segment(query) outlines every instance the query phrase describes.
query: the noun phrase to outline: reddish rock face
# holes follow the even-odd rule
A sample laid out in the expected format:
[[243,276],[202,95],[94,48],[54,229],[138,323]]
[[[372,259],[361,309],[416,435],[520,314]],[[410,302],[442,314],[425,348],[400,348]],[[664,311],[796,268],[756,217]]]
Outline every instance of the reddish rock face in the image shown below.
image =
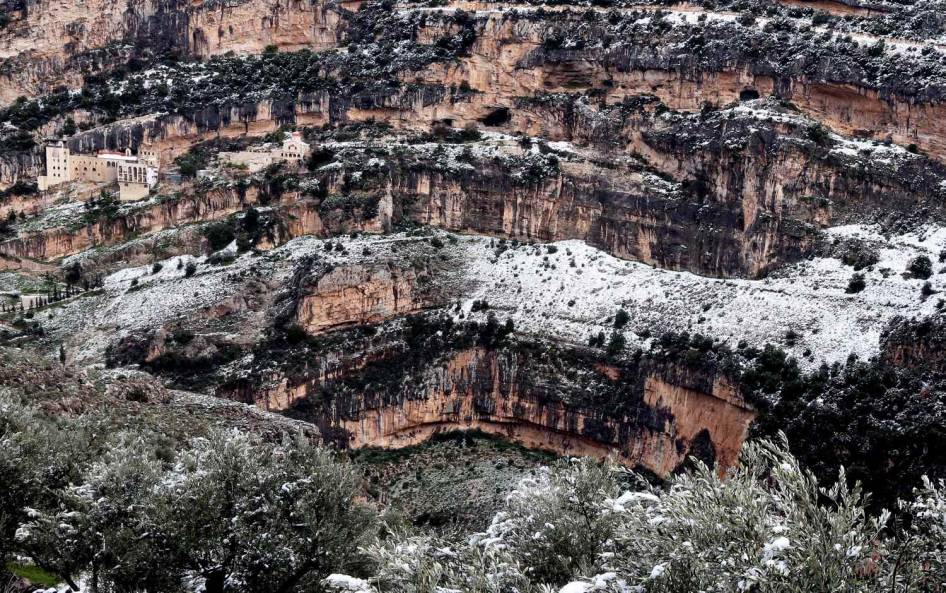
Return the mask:
[[[545,449],[562,455],[588,455],[601,458],[612,457],[628,466],[644,468],[660,476],[667,476],[691,455],[712,456],[705,461],[718,462],[721,471],[735,463],[755,412],[724,376],[711,377],[678,369],[647,368],[630,377],[624,368],[616,380],[585,367],[575,370],[596,373],[597,380],[635,385],[626,391],[637,400],[632,411],[616,408],[551,399],[544,384],[556,381],[554,376],[536,376],[536,362],[525,356],[483,348],[472,348],[454,352],[428,366],[421,378],[391,398],[358,392],[330,402],[329,407],[304,418],[319,425],[342,445],[353,448],[370,447],[397,448],[421,443],[435,434],[453,430],[478,430],[503,437],[531,448]],[[334,380],[345,380],[346,371],[299,384],[282,381],[276,386],[252,393],[253,402],[270,411],[289,411],[312,398]]]
[[[183,78],[151,104],[152,84],[135,87],[146,110],[110,105],[102,97],[74,102],[60,114],[26,114],[43,121],[27,130],[37,140],[57,135],[70,117],[80,128],[65,141],[75,153],[150,145],[167,165],[199,141],[260,137],[294,124],[330,156],[294,169],[226,180],[217,186],[189,184],[104,217],[85,216],[12,225],[0,246],[0,270],[51,272],[61,259],[107,245],[115,251],[89,255],[89,261],[108,269],[149,261],[148,247],[125,245],[138,236],[194,225],[176,236],[178,253],[209,251],[201,223],[235,221],[251,206],[267,209],[266,229],[240,248],[268,250],[303,234],[329,238],[422,225],[525,242],[579,239],[616,256],[667,269],[723,278],[759,278],[814,253],[822,228],[889,215],[942,218],[946,193],[946,104],[934,65],[923,63],[930,82],[892,80],[886,74],[917,57],[853,44],[842,54],[819,52],[817,24],[772,18],[764,23],[685,4],[666,22],[660,6],[542,7],[465,1],[443,6],[278,0],[129,2],[87,1],[81,11],[67,2],[36,0],[0,32],[0,102],[48,93],[58,85],[96,87],[96,76],[122,78],[133,70],[171,68],[168,53],[196,69],[223,62],[212,93],[191,101]],[[179,344],[165,326],[126,337],[117,363],[140,363],[159,373],[232,372],[203,385],[217,394],[304,418],[322,427],[324,437],[350,447],[412,445],[444,430],[474,428],[563,454],[614,455],[623,462],[667,476],[693,454],[732,466],[755,412],[723,372],[639,356],[616,360],[548,336],[499,339],[497,326],[424,334],[427,312],[459,311],[464,287],[441,289],[435,253],[407,266],[365,256],[334,268],[302,268],[281,286],[261,283],[259,303],[242,294],[225,295],[193,313],[187,321],[208,326],[206,332]],[[252,71],[254,83],[227,86],[237,59],[206,60],[227,53],[273,55],[272,51],[333,50],[330,58],[290,63],[306,86],[280,80],[267,89],[253,87],[256,78],[269,84],[284,72]],[[937,334],[901,328],[887,336],[886,355],[895,364],[942,363]],[[25,138],[26,148],[0,154],[0,184],[6,187],[37,174],[44,164]],[[40,217],[55,207],[48,194],[0,200],[0,214]],[[216,341],[224,320],[250,311],[267,322]],[[841,15],[872,16],[848,1],[784,2]],[[370,61],[369,46],[386,47],[391,68]],[[690,24],[685,14],[699,13],[720,26]],[[794,54],[783,50],[803,37],[807,45]],[[291,181],[286,189],[270,191],[275,177]],[[865,137],[886,143],[877,156]]]

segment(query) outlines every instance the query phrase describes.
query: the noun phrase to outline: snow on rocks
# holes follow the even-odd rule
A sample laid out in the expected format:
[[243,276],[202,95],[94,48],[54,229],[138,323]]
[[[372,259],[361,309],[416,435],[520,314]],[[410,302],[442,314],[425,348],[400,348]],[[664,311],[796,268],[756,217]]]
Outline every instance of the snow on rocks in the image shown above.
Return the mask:
[[373,590],[365,580],[341,574],[332,574],[325,578],[323,582],[330,589],[338,592],[357,593],[371,593]]
[[[735,346],[742,342],[759,348],[770,342],[785,348],[806,368],[846,360],[851,353],[865,359],[878,353],[881,334],[895,316],[925,317],[937,313],[940,299],[935,293],[946,292],[946,275],[934,274],[924,292],[924,280],[904,273],[912,259],[923,254],[935,262],[946,243],[946,228],[932,227],[903,236],[885,237],[876,228],[856,225],[828,229],[827,239],[865,241],[878,251],[879,262],[863,270],[865,289],[852,295],[846,291],[855,270],[834,257],[819,257],[788,266],[762,280],[720,279],[655,268],[611,256],[576,239],[547,245],[529,245],[480,237],[461,237],[445,242],[439,254],[452,260],[450,276],[441,278],[439,283],[460,295],[461,302],[455,316],[482,320],[493,312],[501,322],[510,317],[518,332],[585,344],[592,336],[613,331],[615,313],[624,308],[630,319],[623,329],[630,348],[649,348],[652,339],[670,331],[700,333]],[[265,278],[272,286],[286,286],[292,279],[296,263],[313,256],[337,266],[387,258],[410,257],[411,247],[429,239],[400,233],[381,237],[318,239],[305,236],[264,254],[242,254],[223,266],[202,257],[180,256],[152,265],[126,268],[108,276],[100,293],[67,303],[43,325],[53,335],[85,334],[84,358],[98,358],[111,341],[129,333],[156,328],[176,318],[241,295],[247,277]],[[345,249],[326,250],[326,242],[344,243]]]
[[[553,335],[583,343],[598,332],[611,332],[615,313],[623,307],[631,316],[626,328],[627,343],[647,348],[650,337],[669,331],[687,331],[721,339],[733,347],[743,340],[757,348],[774,342],[792,353],[809,369],[823,363],[843,362],[851,353],[865,359],[878,353],[880,336],[891,319],[897,315],[926,316],[937,312],[937,297],[922,298],[923,280],[903,275],[910,260],[922,254],[935,260],[946,243],[946,229],[938,228],[887,239],[872,227],[856,226],[828,230],[828,236],[860,236],[880,244],[880,262],[863,271],[867,288],[856,294],[846,293],[854,269],[833,258],[821,257],[791,265],[768,278],[757,280],[708,278],[685,272],[668,271],[616,258],[578,241],[564,241],[548,246],[521,246],[496,254],[481,240],[468,239],[464,244],[472,250],[467,275],[479,285],[462,305],[465,315],[473,314],[474,303],[485,301],[500,318],[511,317],[518,331]],[[929,280],[934,291],[946,290],[946,278],[936,274]],[[476,257],[477,248],[485,252]]]

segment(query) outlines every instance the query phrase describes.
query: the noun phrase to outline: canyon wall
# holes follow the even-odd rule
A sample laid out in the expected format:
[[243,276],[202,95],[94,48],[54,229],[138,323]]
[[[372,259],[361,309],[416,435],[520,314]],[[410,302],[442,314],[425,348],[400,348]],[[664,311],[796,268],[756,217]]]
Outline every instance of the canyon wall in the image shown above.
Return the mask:
[[305,0],[241,0],[236,2],[163,0],[137,0],[125,3],[111,0],[88,0],[80,4],[67,0],[32,0],[12,15],[12,22],[0,34],[0,102],[9,102],[20,96],[36,96],[61,85],[73,88],[81,88],[84,76],[111,69],[130,60],[171,53],[181,56],[203,58],[228,52],[259,54],[269,46],[291,51],[305,48],[320,50],[337,45],[340,22],[339,9],[329,9],[325,3]]
[[[133,204],[125,210],[111,215],[92,213],[90,221],[77,214],[71,224],[51,226],[45,229],[24,233],[17,237],[0,242],[0,269],[22,269],[24,260],[53,261],[96,247],[120,245],[132,238],[167,229],[176,229],[190,224],[221,220],[254,206],[266,205],[275,209],[276,219],[254,246],[261,249],[268,249],[303,235],[325,236],[345,232],[380,232],[388,222],[384,211],[366,217],[357,212],[347,216],[337,216],[319,209],[319,201],[306,198],[293,191],[274,197],[254,186],[222,188],[191,192],[185,195]],[[25,208],[36,207],[37,201],[19,202]]]
[[317,380],[300,384],[285,383],[252,394],[253,402],[271,411],[291,411],[318,398],[324,403],[317,409],[300,416],[317,424],[344,446],[397,448],[419,443],[442,431],[478,429],[530,447],[550,450],[562,455],[614,456],[620,462],[665,476],[681,465],[689,455],[697,454],[725,468],[734,464],[754,413],[726,378],[645,365],[636,370],[600,363],[568,370],[594,374],[594,381],[607,382],[622,393],[624,400],[573,402],[555,386],[555,375],[539,372],[542,366],[529,352],[473,347],[450,353],[425,370],[422,378],[387,395],[375,390],[324,400],[333,382]]
[[297,305],[295,318],[298,324],[310,334],[352,325],[373,324],[395,316],[415,313],[438,303],[429,294],[424,294],[424,285],[435,280],[426,270],[402,269],[384,264],[346,266],[332,269],[317,279],[307,280],[312,286],[302,288],[303,295]]

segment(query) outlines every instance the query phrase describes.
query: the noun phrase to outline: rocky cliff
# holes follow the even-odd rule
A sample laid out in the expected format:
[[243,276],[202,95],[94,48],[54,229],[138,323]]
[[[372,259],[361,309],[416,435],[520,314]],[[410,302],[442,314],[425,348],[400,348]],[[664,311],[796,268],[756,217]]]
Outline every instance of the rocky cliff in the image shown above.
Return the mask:
[[[896,214],[941,216],[946,167],[892,145],[859,143],[836,136],[815,134],[816,123],[777,103],[754,101],[709,115],[670,114],[654,99],[601,108],[576,95],[551,95],[541,100],[522,101],[512,121],[547,121],[540,133],[571,140],[557,144],[471,139],[432,151],[430,141],[407,142],[389,132],[369,142],[335,148],[332,133],[310,132],[309,139],[326,147],[328,162],[291,175],[297,184],[317,183],[322,196],[291,218],[295,222],[286,237],[342,228],[345,215],[359,199],[368,208],[361,218],[377,217],[370,223],[355,221],[349,228],[380,231],[400,222],[411,221],[452,230],[527,240],[553,241],[578,237],[615,255],[663,267],[716,276],[758,276],[812,253],[820,228]],[[258,179],[248,197],[225,187],[179,205],[192,203],[200,215],[167,211],[177,198],[146,216],[139,208],[109,226],[118,237],[164,228],[170,224],[211,219],[261,201],[255,196],[268,180]],[[156,137],[168,156],[183,153],[182,137],[202,138],[198,128],[179,120],[151,119],[79,134],[69,142],[76,152],[137,143]],[[92,231],[56,228],[37,234],[28,230],[2,247],[5,254],[48,261],[104,241]],[[296,202],[300,194],[291,191],[281,198],[282,209]],[[55,239],[63,248],[46,248],[52,234],[75,239]],[[223,198],[231,206],[213,206]]]
[[[890,364],[938,368],[939,332],[922,324],[942,308],[932,296],[946,289],[929,260],[942,249],[946,196],[946,76],[941,39],[946,23],[925,5],[865,2],[604,0],[581,6],[556,3],[245,0],[196,1],[29,0],[10,10],[0,25],[0,217],[1,314],[13,338],[82,363],[143,368],[171,384],[280,412],[319,426],[323,437],[347,447],[412,445],[445,430],[474,428],[563,454],[617,455],[622,461],[667,476],[691,454],[731,466],[755,414],[731,360],[776,362],[796,371],[881,352]],[[55,136],[76,151],[157,149],[164,172],[178,167],[187,180],[167,175],[147,201],[120,205],[81,183],[39,194],[28,182],[42,170],[42,143]],[[305,162],[273,165],[253,173],[217,159],[218,152],[256,147],[267,151],[292,129],[313,148]],[[675,357],[659,356],[662,332],[687,332]],[[920,322],[896,325],[878,342],[882,327],[902,309]],[[52,301],[23,312],[21,294],[47,294]],[[78,298],[60,289],[91,278],[97,287]],[[919,257],[930,264],[922,277],[907,269]]]
[[77,88],[82,86],[84,76],[110,70],[117,64],[139,64],[153,56],[167,54],[201,58],[233,51],[239,53],[261,53],[266,47],[294,50],[304,47],[318,49],[334,46],[337,42],[339,15],[322,4],[294,0],[182,2],[178,0],[137,1],[124,3],[107,0],[96,0],[79,5],[63,0],[33,0],[24,4],[0,36],[0,100],[8,102],[20,96],[28,96],[47,92],[60,85]]
[[[433,357],[417,351],[418,346],[390,343],[380,352],[364,353],[364,358],[324,351],[304,363],[306,371],[299,369],[281,379],[268,375],[269,388],[240,382],[217,393],[318,424],[325,434],[347,447],[398,447],[417,444],[442,431],[477,429],[527,445],[567,455],[617,456],[623,462],[665,476],[694,454],[727,467],[734,462],[755,412],[724,376],[688,372],[685,368],[601,360],[597,355],[538,343],[485,343],[481,342],[458,348],[448,347]],[[409,339],[427,341],[434,337],[414,334]]]

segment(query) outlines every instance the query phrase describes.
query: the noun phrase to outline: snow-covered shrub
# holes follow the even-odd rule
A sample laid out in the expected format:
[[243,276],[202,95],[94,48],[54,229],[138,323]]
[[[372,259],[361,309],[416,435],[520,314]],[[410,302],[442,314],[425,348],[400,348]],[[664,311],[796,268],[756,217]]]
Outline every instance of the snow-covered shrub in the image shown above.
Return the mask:
[[[614,467],[588,461],[574,462],[525,481],[513,493],[486,533],[474,536],[464,545],[451,547],[424,537],[397,538],[372,548],[370,553],[376,564],[375,576],[360,583],[359,593],[450,593],[457,591],[532,593],[556,591],[560,593],[797,592],[943,591],[946,550],[946,495],[943,484],[925,483],[913,502],[903,504],[904,516],[913,518],[908,529],[890,521],[887,512],[871,518],[858,487],[848,487],[843,471],[834,485],[825,488],[788,453],[786,444],[761,441],[746,445],[739,465],[724,476],[695,460],[693,470],[674,477],[664,486],[654,486]],[[628,483],[636,486],[621,493]]]
[[910,525],[899,535],[900,543],[889,563],[894,565],[888,580],[896,582],[897,591],[946,591],[946,482],[940,481],[936,484],[924,477],[922,488],[915,489],[915,498],[911,501],[901,501],[901,509],[910,520]]
[[17,533],[19,542],[39,566],[63,576],[89,573],[92,581],[114,591],[180,591],[200,587],[208,593],[231,591],[298,591],[321,590],[321,580],[337,570],[358,570],[363,558],[357,550],[374,540],[375,514],[357,501],[360,482],[350,466],[336,462],[330,452],[297,437],[275,445],[238,432],[213,432],[206,438],[197,439],[171,463],[160,459],[149,440],[127,437],[109,450],[101,460],[92,466],[83,485],[60,489],[58,507],[34,512]]
[[649,591],[858,591],[879,583],[875,559],[885,551],[880,536],[888,517],[868,518],[859,488],[848,488],[843,473],[831,488],[820,488],[814,476],[801,468],[786,448],[764,441],[746,445],[739,466],[723,478],[717,471],[697,462],[694,471],[674,478],[667,489],[651,488],[642,492],[624,494],[614,502],[624,508],[615,539],[616,554],[607,567]]
[[89,456],[91,434],[84,423],[76,422],[68,427],[0,393],[0,578],[3,572],[5,564],[15,550],[15,535],[21,523],[28,520],[36,508],[45,507],[56,502],[52,491],[79,479],[82,468]]
[[[540,592],[544,585],[557,587],[565,584],[576,574],[593,574],[601,568],[603,550],[608,548],[616,523],[613,519],[609,501],[619,492],[617,476],[625,472],[611,465],[585,459],[571,461],[566,470],[543,470],[535,477],[527,479],[508,495],[504,509],[498,513],[485,533],[475,534],[463,545],[453,545],[429,537],[413,536],[394,537],[367,550],[375,565],[374,575],[369,581],[373,591],[389,593],[445,593],[474,591],[483,593]],[[347,590],[338,584],[336,591]]]
[[[524,576],[523,571],[505,547],[487,545],[482,540],[482,535],[472,537],[465,545],[454,546],[434,538],[421,536],[396,536],[368,548],[367,552],[375,564],[374,576],[366,582],[368,593],[451,593],[462,591],[474,591],[480,593],[503,593],[515,591],[532,591],[530,581]],[[330,590],[342,592],[348,584],[339,578],[336,583],[326,582]]]
[[608,502],[619,493],[616,467],[584,459],[572,461],[566,471],[547,471],[525,481],[508,496],[504,510],[498,513],[480,543],[488,547],[499,546],[509,551],[531,581],[559,585],[566,584],[573,574],[591,574],[600,567],[601,554],[609,544],[617,525]]

